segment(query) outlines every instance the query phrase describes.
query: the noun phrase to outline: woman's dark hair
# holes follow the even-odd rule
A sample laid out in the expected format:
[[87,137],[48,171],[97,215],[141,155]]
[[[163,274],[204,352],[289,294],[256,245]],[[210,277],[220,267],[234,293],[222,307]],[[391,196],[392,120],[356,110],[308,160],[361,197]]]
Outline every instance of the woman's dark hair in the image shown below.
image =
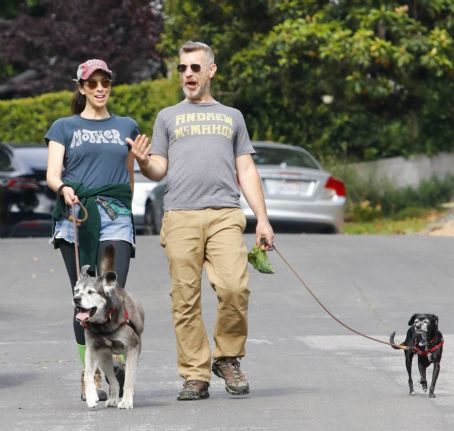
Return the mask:
[[77,115],[81,113],[84,109],[86,104],[86,97],[79,90],[79,84],[74,92],[71,103],[71,111],[72,113]]

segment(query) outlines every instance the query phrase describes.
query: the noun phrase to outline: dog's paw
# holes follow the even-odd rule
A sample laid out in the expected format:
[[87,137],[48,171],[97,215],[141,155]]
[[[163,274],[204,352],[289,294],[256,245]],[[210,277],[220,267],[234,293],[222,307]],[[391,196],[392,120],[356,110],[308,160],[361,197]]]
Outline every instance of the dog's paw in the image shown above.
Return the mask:
[[119,409],[133,409],[133,401],[134,400],[123,397],[117,407]]
[[97,400],[91,400],[87,399],[86,402],[86,403],[88,407],[88,408],[92,409],[96,408],[98,404]]
[[415,396],[415,391],[411,391],[409,394],[409,396]]
[[105,403],[105,407],[116,407],[118,405],[119,401],[119,399],[117,398],[108,398]]
[[429,392],[429,398],[436,398],[435,394],[433,392]]

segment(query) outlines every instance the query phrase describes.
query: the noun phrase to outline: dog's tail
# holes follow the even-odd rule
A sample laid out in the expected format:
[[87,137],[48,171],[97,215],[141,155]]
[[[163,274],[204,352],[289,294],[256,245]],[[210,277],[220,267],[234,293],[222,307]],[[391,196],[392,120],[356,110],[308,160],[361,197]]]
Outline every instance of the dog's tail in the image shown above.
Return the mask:
[[395,334],[396,332],[394,331],[390,336],[390,343],[392,348],[397,350],[408,349],[408,348],[409,347],[404,344],[402,344],[396,345],[394,340]]
[[114,247],[110,244],[105,248],[103,257],[101,263],[101,274],[104,274],[110,271],[113,271],[114,267],[115,252]]

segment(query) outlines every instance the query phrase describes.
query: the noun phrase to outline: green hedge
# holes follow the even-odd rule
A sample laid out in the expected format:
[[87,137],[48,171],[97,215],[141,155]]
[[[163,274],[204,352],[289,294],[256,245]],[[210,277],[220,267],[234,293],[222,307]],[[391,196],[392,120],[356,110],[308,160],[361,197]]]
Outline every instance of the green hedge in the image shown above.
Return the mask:
[[440,207],[442,203],[451,202],[454,198],[454,175],[448,175],[443,178],[434,176],[423,180],[416,186],[397,187],[391,179],[378,177],[375,173],[371,173],[365,178],[359,174],[356,168],[349,166],[334,165],[329,167],[329,171],[345,183],[347,192],[346,221],[359,223],[372,221],[384,218],[398,220],[409,217],[419,217],[426,210]]
[[[44,135],[52,123],[58,118],[70,115],[70,105],[73,92],[68,91],[49,93],[34,97],[0,101],[0,142],[12,144],[19,143],[40,143],[44,144]],[[163,79],[151,81],[145,81],[138,84],[115,86],[112,91],[112,96],[109,103],[110,112],[123,116],[130,116],[138,122],[142,133],[151,134],[154,120],[159,110],[167,106],[177,103],[180,99],[180,89],[176,79]]]

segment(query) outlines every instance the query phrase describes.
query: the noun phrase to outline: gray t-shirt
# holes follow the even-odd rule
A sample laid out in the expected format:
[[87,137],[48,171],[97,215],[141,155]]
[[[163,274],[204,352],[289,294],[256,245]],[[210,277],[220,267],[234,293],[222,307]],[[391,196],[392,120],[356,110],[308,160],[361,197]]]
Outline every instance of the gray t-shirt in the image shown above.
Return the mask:
[[127,158],[129,148],[126,141],[127,137],[134,139],[140,132],[137,124],[132,118],[113,116],[100,120],[87,120],[78,115],[74,115],[70,117],[61,118],[55,121],[46,133],[45,138],[47,143],[51,140],[62,144],[65,148],[63,182],[69,181],[79,183],[83,183],[85,187],[96,188],[111,184],[129,184],[129,172],[127,168]]
[[209,208],[239,207],[240,190],[235,169],[235,160],[238,156],[254,153],[243,117],[240,111],[217,102],[201,104],[183,101],[176,105],[163,109],[157,116],[153,130],[151,153],[168,159],[167,186],[164,198],[164,210],[191,210]]

